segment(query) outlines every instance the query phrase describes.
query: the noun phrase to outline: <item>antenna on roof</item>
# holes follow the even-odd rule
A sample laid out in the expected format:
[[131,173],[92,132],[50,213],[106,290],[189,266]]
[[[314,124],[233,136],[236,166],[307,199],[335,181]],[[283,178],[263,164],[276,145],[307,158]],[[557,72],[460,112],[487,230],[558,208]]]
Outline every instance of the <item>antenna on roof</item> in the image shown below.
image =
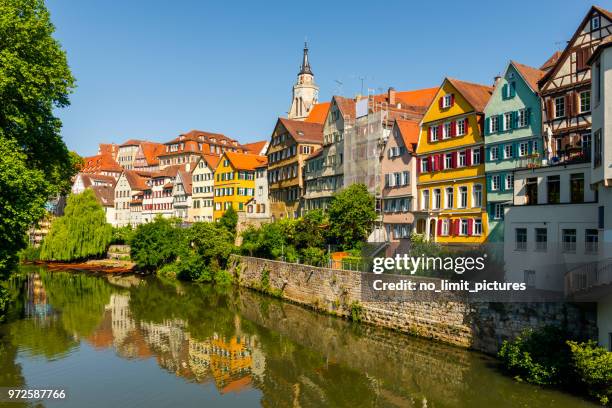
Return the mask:
[[336,84],[336,86],[334,90],[334,95],[341,95],[343,86],[343,82],[339,80],[334,80],[334,81]]

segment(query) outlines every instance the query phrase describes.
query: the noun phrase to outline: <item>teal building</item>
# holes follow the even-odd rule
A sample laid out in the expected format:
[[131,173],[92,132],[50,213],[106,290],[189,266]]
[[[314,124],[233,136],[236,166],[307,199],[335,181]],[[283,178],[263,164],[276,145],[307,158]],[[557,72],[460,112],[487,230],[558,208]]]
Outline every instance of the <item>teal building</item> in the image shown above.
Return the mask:
[[512,203],[514,186],[513,171],[518,168],[526,168],[540,165],[543,153],[541,105],[537,81],[544,75],[543,71],[525,65],[510,61],[503,75],[496,79],[494,92],[484,110],[485,116],[484,126],[485,142],[485,165],[489,227],[488,242],[501,242],[504,236],[503,227],[504,207]]

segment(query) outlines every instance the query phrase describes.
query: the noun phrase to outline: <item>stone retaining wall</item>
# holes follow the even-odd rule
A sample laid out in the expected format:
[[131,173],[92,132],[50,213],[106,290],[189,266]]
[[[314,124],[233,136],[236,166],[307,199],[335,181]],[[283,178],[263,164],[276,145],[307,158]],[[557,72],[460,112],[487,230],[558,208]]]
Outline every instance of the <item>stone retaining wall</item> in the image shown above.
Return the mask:
[[[229,269],[235,276],[240,285],[275,295],[290,301],[343,317],[356,318],[363,322],[419,336],[462,347],[471,348],[489,353],[496,353],[503,340],[514,338],[527,328],[536,328],[551,324],[565,323],[571,332],[584,337],[596,337],[596,326],[594,308],[591,304],[576,305],[567,303],[471,303],[451,293],[432,293],[431,298],[421,298],[417,301],[406,300],[401,302],[379,301],[370,301],[364,298],[361,285],[366,273],[315,267],[250,257],[235,256],[231,259]],[[412,280],[430,280],[412,276]]]

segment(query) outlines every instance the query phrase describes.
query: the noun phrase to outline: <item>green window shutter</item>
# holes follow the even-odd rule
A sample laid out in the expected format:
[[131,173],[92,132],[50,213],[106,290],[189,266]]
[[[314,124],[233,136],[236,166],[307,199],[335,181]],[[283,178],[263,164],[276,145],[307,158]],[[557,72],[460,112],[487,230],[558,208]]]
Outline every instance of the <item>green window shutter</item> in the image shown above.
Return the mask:
[[527,108],[526,111],[526,121],[527,127],[529,127],[531,123],[531,108]]
[[505,173],[499,173],[500,182],[499,189],[500,192],[504,192],[505,190]]
[[508,85],[507,83],[502,86],[502,98],[503,100],[507,99],[508,91]]
[[510,84],[510,98],[514,98],[516,93],[516,82],[514,81],[513,80]]
[[490,119],[491,118],[487,117],[485,119],[485,126],[484,133],[485,135],[489,135],[490,133]]
[[498,133],[503,133],[503,114],[499,114],[501,115],[498,115]]
[[531,140],[529,141],[528,142],[528,153],[529,155],[533,154],[533,141]]

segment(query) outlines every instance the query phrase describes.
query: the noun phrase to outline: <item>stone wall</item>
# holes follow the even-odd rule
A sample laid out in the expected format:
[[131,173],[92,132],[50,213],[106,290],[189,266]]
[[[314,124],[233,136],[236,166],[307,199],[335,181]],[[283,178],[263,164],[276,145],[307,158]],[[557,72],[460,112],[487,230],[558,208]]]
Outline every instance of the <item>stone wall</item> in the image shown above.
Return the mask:
[[[315,267],[256,258],[234,256],[230,262],[230,270],[236,277],[240,285],[275,295],[287,300],[346,318],[355,318],[363,322],[419,336],[462,347],[471,348],[489,353],[496,353],[503,340],[514,338],[527,328],[536,328],[551,324],[566,323],[569,330],[580,336],[591,337],[596,336],[596,324],[593,304],[576,305],[567,303],[470,303],[465,298],[449,293],[434,293],[428,298],[411,299],[404,294],[403,301],[374,301],[362,291],[362,280],[366,279],[368,273]],[[411,277],[412,280],[430,280],[432,279]]]

